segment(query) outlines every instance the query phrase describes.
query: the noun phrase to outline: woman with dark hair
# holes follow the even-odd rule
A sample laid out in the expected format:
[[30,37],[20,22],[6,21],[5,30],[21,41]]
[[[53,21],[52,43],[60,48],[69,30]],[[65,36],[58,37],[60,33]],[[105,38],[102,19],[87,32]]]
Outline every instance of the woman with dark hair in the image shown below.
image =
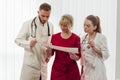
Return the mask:
[[87,33],[84,37],[83,35],[82,42],[82,61],[81,59],[82,65],[82,75],[81,80],[107,80],[106,73],[105,65],[104,64],[104,60],[106,60],[109,56],[108,50],[107,46],[106,37],[101,33],[100,20],[98,16],[90,15],[88,16],[87,16],[84,22],[84,32]]

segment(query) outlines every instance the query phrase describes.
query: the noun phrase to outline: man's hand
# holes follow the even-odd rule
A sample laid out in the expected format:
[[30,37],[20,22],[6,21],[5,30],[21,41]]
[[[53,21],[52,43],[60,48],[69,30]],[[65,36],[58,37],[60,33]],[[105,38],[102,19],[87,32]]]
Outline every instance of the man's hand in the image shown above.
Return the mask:
[[30,48],[33,48],[37,42],[34,38],[33,40],[30,41]]

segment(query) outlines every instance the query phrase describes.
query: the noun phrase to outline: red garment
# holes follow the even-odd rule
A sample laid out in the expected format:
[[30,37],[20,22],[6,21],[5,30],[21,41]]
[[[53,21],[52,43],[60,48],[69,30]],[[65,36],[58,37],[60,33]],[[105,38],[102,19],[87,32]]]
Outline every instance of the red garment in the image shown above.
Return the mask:
[[[51,76],[51,80],[80,80],[80,74],[76,61],[75,61],[71,59],[70,58],[69,54],[65,52],[56,50],[53,50],[53,55],[55,51],[55,57],[54,62],[52,68]],[[75,47],[79,48],[79,54],[76,54],[80,57],[81,57],[81,53],[80,50],[81,52],[80,48],[81,50],[80,43],[80,37],[73,33],[72,34],[68,39],[65,39],[61,37],[61,33],[56,33],[58,34],[54,34],[52,37],[51,42],[53,45],[65,47]]]

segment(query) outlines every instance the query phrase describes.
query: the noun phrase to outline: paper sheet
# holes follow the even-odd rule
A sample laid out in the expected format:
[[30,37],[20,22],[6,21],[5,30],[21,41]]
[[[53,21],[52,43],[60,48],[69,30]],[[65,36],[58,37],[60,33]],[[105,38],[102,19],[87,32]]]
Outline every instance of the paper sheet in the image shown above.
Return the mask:
[[48,46],[53,49],[54,49],[66,52],[73,53],[77,53],[78,55],[78,48],[68,47],[54,46],[56,45],[49,44]]
[[78,54],[79,50],[78,52],[78,48],[72,47],[67,47],[57,46],[53,45],[50,43],[45,44],[45,43],[38,42],[39,44],[39,45],[43,46],[47,46],[53,49],[54,49],[66,52],[76,54]]

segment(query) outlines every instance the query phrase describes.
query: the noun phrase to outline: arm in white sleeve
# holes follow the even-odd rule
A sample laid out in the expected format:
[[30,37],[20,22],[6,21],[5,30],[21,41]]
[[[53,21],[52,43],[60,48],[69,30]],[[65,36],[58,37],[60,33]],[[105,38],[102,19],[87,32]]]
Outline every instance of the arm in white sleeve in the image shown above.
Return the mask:
[[107,45],[107,41],[105,36],[102,36],[100,44],[100,49],[102,53],[102,57],[104,61],[105,60],[109,57],[109,53]]
[[29,27],[28,22],[25,22],[22,26],[21,30],[20,31],[15,40],[15,43],[19,46],[25,48],[30,48],[30,41],[28,40],[29,36],[30,31],[29,33]]

